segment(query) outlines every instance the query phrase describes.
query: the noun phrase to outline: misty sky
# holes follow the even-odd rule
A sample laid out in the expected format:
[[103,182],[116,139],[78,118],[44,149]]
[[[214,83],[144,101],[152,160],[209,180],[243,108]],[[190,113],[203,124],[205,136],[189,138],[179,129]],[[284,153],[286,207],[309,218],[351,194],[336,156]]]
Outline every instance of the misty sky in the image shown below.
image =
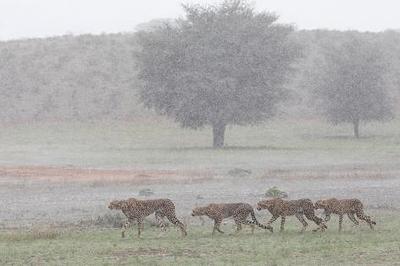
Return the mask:
[[[217,3],[221,1],[213,0],[71,0],[0,0],[0,40],[36,37],[41,37],[68,34],[72,34],[132,31],[137,24],[157,18],[174,18],[184,15],[179,3]],[[395,0],[256,0],[250,2],[254,4],[257,10],[265,10],[274,11],[281,16],[281,22],[294,23],[300,29],[312,29],[319,28],[344,30],[353,29],[364,31],[381,31],[387,29],[400,29],[400,2]]]

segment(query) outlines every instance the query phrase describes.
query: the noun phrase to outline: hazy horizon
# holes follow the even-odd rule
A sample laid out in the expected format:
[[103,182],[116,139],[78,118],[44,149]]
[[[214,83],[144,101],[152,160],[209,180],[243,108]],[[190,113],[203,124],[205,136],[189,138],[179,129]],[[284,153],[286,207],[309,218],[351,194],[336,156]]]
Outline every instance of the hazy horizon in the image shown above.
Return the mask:
[[[0,5],[0,40],[9,40],[58,36],[69,34],[77,35],[82,34],[94,34],[128,32],[133,31],[136,25],[160,18],[175,18],[183,16],[182,3],[212,4],[222,2],[215,0],[158,0],[138,1],[118,0],[114,1],[106,0],[87,0],[83,2],[76,0],[60,0],[56,1],[46,0],[1,0]],[[371,1],[354,0],[350,2],[345,0],[329,1],[307,0],[300,2],[288,0],[273,0],[267,1],[258,0],[250,1],[259,12],[265,10],[277,13],[280,17],[280,22],[294,24],[300,29],[356,30],[377,32],[389,29],[400,29],[400,16],[396,13],[400,4],[393,0]]]

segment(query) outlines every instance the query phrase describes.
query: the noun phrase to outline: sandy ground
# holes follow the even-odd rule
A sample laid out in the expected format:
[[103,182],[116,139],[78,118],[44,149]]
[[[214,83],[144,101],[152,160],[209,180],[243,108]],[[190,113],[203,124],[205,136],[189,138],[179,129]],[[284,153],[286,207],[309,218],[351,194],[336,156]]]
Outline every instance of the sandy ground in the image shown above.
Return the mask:
[[138,197],[139,191],[150,188],[155,194],[148,198],[162,198],[167,197],[176,202],[178,217],[189,217],[191,209],[195,206],[202,205],[212,202],[231,202],[244,201],[255,205],[269,187],[275,186],[288,193],[291,199],[307,197],[314,200],[322,198],[333,197],[343,198],[356,197],[361,199],[369,209],[387,209],[400,212],[400,176],[398,171],[392,171],[338,170],[326,172],[295,170],[288,172],[278,172],[268,171],[263,175],[240,177],[235,177],[208,172],[190,171],[177,171],[111,170],[41,167],[0,167],[0,229],[27,227],[46,224],[52,225],[75,224],[112,212],[106,208],[108,202],[113,199],[121,199],[129,197]]

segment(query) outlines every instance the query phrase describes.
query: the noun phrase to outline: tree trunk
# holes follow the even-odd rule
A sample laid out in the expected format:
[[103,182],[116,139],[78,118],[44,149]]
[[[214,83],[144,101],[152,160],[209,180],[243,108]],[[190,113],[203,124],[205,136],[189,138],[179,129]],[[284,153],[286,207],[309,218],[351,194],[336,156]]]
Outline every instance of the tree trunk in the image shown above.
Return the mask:
[[217,123],[213,125],[213,148],[220,148],[224,146],[224,137],[226,125],[222,123]]
[[358,140],[359,136],[359,120],[355,120],[356,121],[353,121],[354,131],[354,135]]

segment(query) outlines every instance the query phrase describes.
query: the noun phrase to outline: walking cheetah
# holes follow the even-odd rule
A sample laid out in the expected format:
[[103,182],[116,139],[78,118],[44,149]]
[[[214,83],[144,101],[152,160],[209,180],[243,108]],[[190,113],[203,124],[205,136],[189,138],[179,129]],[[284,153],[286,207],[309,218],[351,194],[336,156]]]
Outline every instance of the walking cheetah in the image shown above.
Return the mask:
[[[216,230],[220,233],[224,233],[220,228],[223,219],[230,217],[233,217],[237,227],[236,232],[237,234],[242,228],[242,224],[251,225],[252,227],[252,233],[254,233],[254,224],[264,229],[269,229],[272,233],[272,227],[263,225],[258,222],[255,216],[254,210],[250,204],[244,203],[233,203],[217,204],[213,203],[203,207],[198,207],[192,210],[192,216],[201,216],[205,215],[214,220],[214,225],[212,235],[214,235]],[[250,214],[253,221],[248,221],[247,219]]]
[[324,223],[322,219],[316,216],[314,212],[314,205],[310,199],[289,200],[285,200],[278,198],[275,199],[263,200],[257,203],[257,210],[261,210],[266,209],[272,214],[272,218],[268,221],[267,225],[271,225],[277,218],[281,217],[281,222],[280,231],[283,231],[286,218],[286,216],[295,216],[302,223],[303,227],[301,233],[305,231],[308,225],[308,224],[302,215],[305,215],[307,219],[312,221],[317,224],[319,228],[312,231],[316,231],[320,230],[323,231],[328,228]]
[[163,222],[160,222],[163,217],[168,217],[167,218],[171,223],[180,228],[183,236],[187,235],[184,224],[176,218],[175,210],[175,206],[173,202],[169,199],[140,200],[134,198],[130,198],[126,200],[115,200],[110,203],[108,207],[111,211],[112,209],[121,210],[128,219],[128,221],[123,225],[121,234],[124,238],[126,229],[128,229],[132,223],[136,220],[138,224],[138,234],[139,238],[143,229],[143,224],[144,218],[148,216],[153,213],[155,213],[157,219],[160,223],[160,224],[163,229]]
[[331,213],[339,215],[339,233],[342,229],[343,215],[347,214],[348,218],[356,225],[360,225],[358,221],[354,216],[355,214],[358,218],[367,222],[372,230],[374,229],[373,225],[376,225],[376,222],[371,219],[371,217],[364,214],[362,202],[358,199],[345,199],[339,200],[335,198],[331,198],[324,200],[318,200],[315,204],[315,209],[324,209],[325,219],[326,222],[330,220]]

